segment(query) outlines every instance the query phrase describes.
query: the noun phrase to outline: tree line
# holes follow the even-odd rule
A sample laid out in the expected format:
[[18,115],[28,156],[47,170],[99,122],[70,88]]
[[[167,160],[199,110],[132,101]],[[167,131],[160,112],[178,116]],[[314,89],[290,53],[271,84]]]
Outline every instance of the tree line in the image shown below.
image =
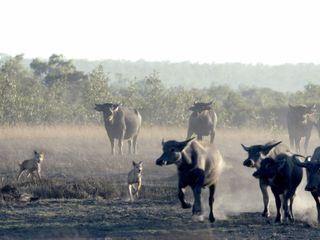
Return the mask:
[[29,124],[89,124],[101,122],[101,117],[94,109],[95,103],[114,102],[137,108],[141,113],[145,125],[186,125],[190,114],[188,108],[196,101],[215,101],[214,108],[218,115],[218,125],[223,126],[234,126],[238,127],[247,126],[280,127],[284,125],[286,111],[289,103],[296,104],[300,103],[307,104],[320,103],[320,85],[309,83],[305,85],[303,90],[294,92],[282,92],[267,88],[247,87],[241,86],[235,89],[227,85],[218,85],[212,84],[207,88],[190,88],[179,86],[172,86],[165,84],[156,68],[151,71],[141,78],[133,76],[125,81],[121,80],[115,82],[111,80],[107,70],[101,65],[97,65],[89,72],[80,71],[72,60],[65,59],[63,55],[52,54],[47,61],[36,58],[31,60],[27,68],[23,63],[24,59],[23,54],[8,58],[1,62],[0,69],[0,124],[6,124],[13,125],[22,123]]

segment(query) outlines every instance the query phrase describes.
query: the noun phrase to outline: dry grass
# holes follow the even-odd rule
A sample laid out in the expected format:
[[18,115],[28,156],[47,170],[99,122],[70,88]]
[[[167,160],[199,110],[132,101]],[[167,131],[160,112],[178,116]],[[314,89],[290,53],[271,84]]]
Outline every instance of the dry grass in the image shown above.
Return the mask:
[[[164,167],[163,168],[155,166],[155,160],[161,153],[161,139],[184,139],[187,131],[182,128],[167,128],[161,127],[143,128],[138,141],[139,155],[110,156],[110,146],[105,130],[102,126],[52,126],[48,127],[42,126],[36,127],[20,126],[16,127],[0,127],[0,170],[1,184],[16,184],[15,179],[18,169],[18,163],[32,156],[34,149],[44,151],[46,156],[43,165],[43,174],[45,179],[41,183],[23,182],[18,184],[19,188],[43,198],[83,198],[94,197],[111,198],[118,197],[127,198],[126,180],[127,174],[131,167],[132,160],[144,162],[143,188],[141,194],[141,198],[157,198],[176,199],[176,170],[174,166]],[[267,130],[253,128],[251,129],[218,129],[215,141],[225,159],[226,165],[218,190],[215,206],[217,210],[218,217],[222,218],[230,213],[249,211],[262,211],[262,203],[257,181],[251,175],[254,170],[242,167],[242,162],[246,157],[246,153],[242,150],[240,143],[247,145],[263,143],[272,139],[281,140],[288,144],[288,138],[286,132],[271,132]],[[306,218],[306,213],[311,214],[315,220],[315,205],[310,195],[303,191],[304,183],[302,183],[298,191],[297,204],[299,210],[300,218]],[[314,132],[310,146],[310,154],[318,144],[318,138]],[[125,143],[123,152],[127,152],[127,147]],[[271,193],[269,197],[273,200]]]

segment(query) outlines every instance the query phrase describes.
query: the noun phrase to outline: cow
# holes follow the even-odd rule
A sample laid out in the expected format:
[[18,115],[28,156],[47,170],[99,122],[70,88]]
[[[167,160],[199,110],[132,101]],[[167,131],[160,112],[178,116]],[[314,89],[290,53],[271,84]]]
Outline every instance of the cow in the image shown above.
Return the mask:
[[320,203],[319,199],[320,195],[320,147],[317,147],[314,151],[312,157],[308,156],[309,157],[306,157],[304,162],[300,162],[300,161],[296,162],[297,166],[301,167],[306,168],[307,178],[307,184],[305,188],[305,190],[310,192],[314,199],[316,203],[318,217],[317,218],[319,224],[320,222]]
[[[257,178],[268,179],[270,186],[275,198],[277,213],[275,220],[276,223],[280,223],[282,221],[280,209],[283,205],[284,215],[284,219],[288,219],[292,222],[294,222],[294,217],[292,209],[296,190],[298,186],[301,182],[303,175],[302,169],[295,164],[297,160],[297,156],[301,155],[286,153],[281,154],[277,155],[275,159],[269,157],[261,161],[261,166],[252,175]],[[290,199],[290,209],[288,206],[288,202]]]
[[212,110],[212,106],[213,101],[212,101],[207,103],[201,102],[194,102],[193,106],[188,109],[192,111],[192,114],[190,115],[187,135],[187,139],[189,139],[194,133],[198,136],[197,137],[198,140],[202,140],[203,136],[207,136],[210,135],[210,143],[213,143],[215,137],[215,133],[217,122],[217,117],[216,112]]
[[213,212],[214,192],[215,194],[216,185],[223,167],[223,159],[218,149],[212,145],[205,147],[203,145],[193,138],[191,138],[181,142],[173,140],[167,141],[166,142],[162,141],[163,154],[156,160],[156,164],[160,166],[174,164],[176,164],[178,172],[178,197],[181,203],[181,207],[184,209],[191,208],[191,204],[185,201],[185,189],[188,185],[192,188],[194,197],[194,202],[192,211],[194,215],[198,215],[202,218],[201,194],[202,188],[209,187],[209,205],[210,209],[209,218],[210,222],[214,222],[215,218]]
[[[245,146],[246,145],[241,144],[244,150],[248,153],[248,157],[243,163],[244,166],[258,169],[259,167],[260,169],[261,162],[264,158],[269,157],[274,158],[281,153],[290,152],[290,148],[286,145],[280,142],[277,142],[273,140],[263,145],[253,145],[249,147]],[[262,213],[263,218],[264,217],[268,217],[270,216],[269,205],[269,199],[268,190],[269,183],[267,179],[260,178],[259,180],[259,184],[261,192],[263,197],[264,209]]]
[[295,147],[296,152],[300,152],[300,142],[302,138],[305,138],[304,145],[304,149],[305,153],[307,153],[309,142],[311,135],[312,128],[315,126],[320,130],[318,120],[315,113],[315,105],[306,106],[302,104],[294,106],[289,103],[289,110],[287,114],[287,124],[290,143],[291,148]]
[[137,138],[141,127],[141,123],[142,119],[140,114],[138,110],[129,108],[119,104],[107,103],[102,104],[95,104],[95,110],[103,113],[103,117],[105,128],[111,144],[111,153],[114,154],[114,143],[115,139],[118,139],[119,153],[121,156],[123,153],[122,148],[123,144],[123,140],[128,140],[129,154],[131,153],[131,147],[133,142],[133,147],[134,153],[137,153]]

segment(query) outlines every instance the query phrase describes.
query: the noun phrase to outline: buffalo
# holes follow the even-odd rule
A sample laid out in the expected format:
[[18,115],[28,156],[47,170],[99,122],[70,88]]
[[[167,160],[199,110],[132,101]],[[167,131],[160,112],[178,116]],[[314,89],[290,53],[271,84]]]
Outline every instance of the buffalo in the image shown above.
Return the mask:
[[301,167],[306,168],[307,178],[307,184],[305,188],[305,190],[310,192],[314,199],[316,203],[317,211],[318,215],[317,219],[320,224],[320,203],[319,199],[320,195],[320,147],[317,147],[314,151],[312,157],[308,156],[309,157],[306,157],[304,162],[300,162],[300,161],[296,162],[297,166]]
[[172,140],[166,142],[162,141],[163,154],[156,160],[156,164],[161,166],[166,165],[174,164],[177,166],[179,179],[178,184],[178,197],[181,203],[181,207],[185,209],[191,208],[191,204],[185,201],[185,189],[188,185],[192,188],[194,197],[193,214],[202,216],[201,195],[202,188],[209,187],[209,205],[210,209],[209,218],[210,222],[214,222],[215,218],[213,212],[214,195],[216,187],[223,165],[223,159],[218,149],[213,146],[205,147],[193,138],[180,142]]
[[[284,218],[288,219],[292,222],[294,221],[294,217],[292,209],[296,190],[298,186],[301,182],[303,175],[302,169],[295,164],[297,160],[296,157],[300,155],[294,155],[285,153],[277,155],[275,159],[269,157],[265,159],[261,162],[261,166],[253,174],[253,176],[260,179],[266,179],[268,180],[275,198],[277,213],[275,220],[275,222],[282,222],[280,211],[282,205],[283,206],[284,214]],[[288,202],[290,199],[290,207],[288,207]]]
[[203,136],[207,136],[210,135],[210,143],[213,143],[215,136],[216,127],[217,123],[217,117],[216,113],[212,110],[212,101],[207,103],[201,102],[194,102],[193,106],[188,109],[192,111],[192,113],[189,119],[189,123],[188,127],[187,138],[188,139],[193,135],[191,134],[196,134],[198,140],[202,140]]
[[300,152],[300,142],[302,138],[305,138],[304,145],[304,149],[305,153],[307,153],[309,142],[311,135],[312,128],[315,126],[320,130],[318,120],[315,113],[315,105],[305,106],[307,105],[298,105],[294,106],[289,104],[289,110],[287,114],[287,122],[290,145],[291,148],[295,147],[296,152]]
[[137,153],[137,139],[141,126],[141,121],[142,121],[140,113],[135,109],[131,109],[127,107],[122,106],[119,104],[106,103],[104,104],[96,104],[95,110],[103,113],[103,118],[105,126],[111,145],[111,151],[114,155],[114,140],[118,138],[119,154],[123,154],[122,148],[123,144],[123,140],[128,140],[129,152],[131,154],[131,146],[133,142],[133,147],[134,153]]
[[[245,146],[246,145],[241,144],[244,150],[248,153],[248,157],[243,163],[244,166],[259,169],[264,158],[269,157],[274,158],[278,155],[282,153],[290,152],[290,151],[289,147],[284,144],[280,142],[277,142],[273,140],[263,145],[253,145],[249,147]],[[263,198],[264,208],[262,215],[264,217],[268,217],[270,216],[269,205],[269,197],[267,187],[268,189],[269,183],[268,179],[260,178],[259,180],[259,184]]]

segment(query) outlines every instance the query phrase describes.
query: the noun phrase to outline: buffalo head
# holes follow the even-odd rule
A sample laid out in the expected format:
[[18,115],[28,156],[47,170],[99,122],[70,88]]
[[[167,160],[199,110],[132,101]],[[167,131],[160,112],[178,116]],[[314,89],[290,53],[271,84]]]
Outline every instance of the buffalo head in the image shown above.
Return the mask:
[[300,162],[298,159],[295,163],[295,164],[300,167],[306,168],[307,176],[307,184],[305,188],[306,191],[314,192],[318,192],[320,189],[320,163],[319,159],[312,158],[309,156],[307,157],[306,157],[304,162]]
[[95,104],[95,108],[94,108],[96,111],[103,112],[105,119],[109,121],[113,121],[114,113],[118,111],[120,104],[105,103],[103,104]]
[[194,137],[181,142],[180,142],[172,140],[165,142],[162,139],[162,146],[163,152],[161,156],[156,160],[156,164],[161,166],[164,165],[177,164],[182,158],[182,152],[184,149],[188,144],[188,143],[194,139]]
[[268,155],[271,150],[276,146],[281,143],[281,141],[271,144],[259,145],[255,145],[248,147],[242,144],[241,145],[243,148],[248,154],[248,158],[245,160],[244,159],[243,165],[249,167],[254,167],[259,168],[264,155],[265,156]]

